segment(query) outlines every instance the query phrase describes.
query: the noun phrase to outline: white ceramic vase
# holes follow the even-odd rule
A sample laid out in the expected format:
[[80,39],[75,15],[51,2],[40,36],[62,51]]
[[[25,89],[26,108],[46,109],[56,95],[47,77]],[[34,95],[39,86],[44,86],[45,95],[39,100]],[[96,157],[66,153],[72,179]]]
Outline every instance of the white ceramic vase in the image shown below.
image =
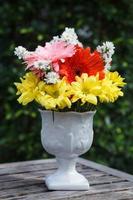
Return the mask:
[[43,146],[47,152],[55,156],[58,164],[58,168],[56,172],[50,175],[45,178],[45,182],[49,190],[89,190],[89,185],[88,180],[82,175],[76,171],[76,160],[78,156],[84,153],[89,150],[92,144],[93,138],[93,117],[96,112],[86,112],[82,113],[76,112],[60,112],[44,111],[40,110],[42,119],[41,141]]

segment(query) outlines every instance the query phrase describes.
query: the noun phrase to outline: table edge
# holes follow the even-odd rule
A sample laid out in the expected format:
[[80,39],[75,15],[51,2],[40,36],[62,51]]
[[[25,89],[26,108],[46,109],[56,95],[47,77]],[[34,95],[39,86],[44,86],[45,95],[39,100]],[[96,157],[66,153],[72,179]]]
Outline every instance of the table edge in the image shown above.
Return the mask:
[[127,173],[113,168],[97,163],[93,161],[92,161],[79,157],[77,162],[79,162],[79,163],[95,169],[100,171],[105,172],[111,175],[117,176],[118,177],[126,179],[124,180],[129,180],[127,181],[133,182],[133,175]]

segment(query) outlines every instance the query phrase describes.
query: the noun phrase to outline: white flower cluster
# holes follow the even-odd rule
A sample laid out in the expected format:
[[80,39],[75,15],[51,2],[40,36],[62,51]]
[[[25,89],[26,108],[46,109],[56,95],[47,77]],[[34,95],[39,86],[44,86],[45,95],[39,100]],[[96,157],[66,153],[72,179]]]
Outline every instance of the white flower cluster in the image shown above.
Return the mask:
[[61,40],[65,41],[71,44],[75,45],[79,43],[77,34],[75,32],[74,28],[68,28],[66,27],[64,32],[63,32],[61,36]]
[[35,61],[34,63],[34,67],[38,69],[43,69],[45,71],[49,71],[51,68],[50,63],[51,65],[51,61],[49,60],[38,60],[40,61]]
[[61,37],[57,36],[54,36],[52,40],[51,39],[51,43],[53,43],[59,41],[63,41],[68,43],[69,44],[77,45],[78,44],[80,46],[82,46],[82,43],[79,42],[78,37],[74,29],[75,28],[70,28],[66,27],[65,30],[61,35]]
[[40,61],[35,61],[34,63],[34,67],[38,69],[44,70],[45,74],[45,76],[44,81],[48,84],[55,84],[57,83],[59,79],[59,75],[55,72],[53,70],[51,65],[51,61],[49,60],[38,60]]
[[45,79],[44,79],[47,84],[56,84],[58,81],[59,80],[59,76],[56,72],[52,71],[50,72],[49,72],[45,75]]
[[97,50],[100,54],[101,53],[105,63],[105,69],[108,70],[112,67],[111,66],[110,64],[112,60],[112,56],[114,53],[115,46],[114,45],[112,42],[107,41],[105,42],[100,46],[100,44],[97,48]]
[[26,55],[29,53],[24,47],[20,46],[19,46],[15,48],[14,54],[17,56],[18,56],[19,59],[21,59]]

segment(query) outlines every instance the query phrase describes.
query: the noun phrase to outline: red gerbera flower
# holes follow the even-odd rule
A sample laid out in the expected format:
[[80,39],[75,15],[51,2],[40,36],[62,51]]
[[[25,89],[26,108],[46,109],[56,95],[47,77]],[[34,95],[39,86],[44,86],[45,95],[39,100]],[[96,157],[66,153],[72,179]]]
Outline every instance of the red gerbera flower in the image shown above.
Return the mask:
[[72,57],[68,58],[66,58],[64,63],[59,63],[60,68],[59,71],[61,76],[66,76],[69,83],[75,80],[75,77],[76,75],[81,76],[82,73],[86,73],[90,76],[92,75],[96,75],[98,72],[99,74],[100,79],[103,79],[104,77],[104,63],[102,58],[98,52],[96,51],[95,50],[92,54],[90,51],[90,48],[87,48],[85,49],[81,47],[77,46],[76,48],[76,52]]

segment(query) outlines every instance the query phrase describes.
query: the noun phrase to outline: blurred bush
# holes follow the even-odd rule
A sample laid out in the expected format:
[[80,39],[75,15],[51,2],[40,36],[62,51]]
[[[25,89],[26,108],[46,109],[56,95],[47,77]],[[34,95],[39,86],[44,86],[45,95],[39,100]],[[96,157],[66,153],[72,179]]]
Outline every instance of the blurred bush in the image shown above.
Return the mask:
[[133,0],[121,0],[117,1],[113,0],[94,0],[90,1],[76,0],[29,0],[13,1],[5,0],[1,1],[0,12],[1,19],[0,28],[0,88],[1,86],[0,99],[1,104],[0,111],[1,124],[0,127],[0,162],[8,162],[22,160],[35,159],[44,157],[48,157],[41,146],[40,137],[41,120],[37,109],[33,104],[27,107],[23,107],[18,104],[16,100],[15,89],[13,82],[18,81],[20,76],[24,73],[24,68],[13,54],[15,46],[21,45],[32,51],[38,44],[43,45],[46,41],[50,40],[53,35],[60,34],[66,26],[71,27],[75,27],[81,41],[86,45],[90,45],[94,48],[103,41],[110,40],[114,42],[116,47],[116,53],[113,60],[113,70],[118,70],[126,79],[127,85],[125,89],[125,94],[124,98],[120,98],[115,104],[105,105],[100,106],[95,117],[94,123],[95,131],[95,136],[93,145],[90,151],[85,156],[86,158],[101,162],[128,172],[133,173],[132,169],[133,163],[133,92],[132,68],[133,58],[132,51],[133,43],[133,39],[131,34],[133,29]]

